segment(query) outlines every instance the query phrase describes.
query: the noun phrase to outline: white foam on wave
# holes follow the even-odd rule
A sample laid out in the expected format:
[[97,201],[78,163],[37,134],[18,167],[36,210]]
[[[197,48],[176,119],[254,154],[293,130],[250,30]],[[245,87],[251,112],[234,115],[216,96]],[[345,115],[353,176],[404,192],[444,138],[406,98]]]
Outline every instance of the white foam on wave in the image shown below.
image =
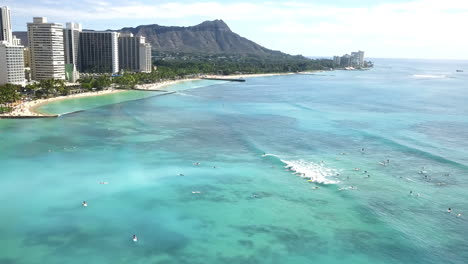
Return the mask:
[[336,184],[340,182],[338,181],[329,179],[329,177],[335,176],[338,172],[337,170],[329,168],[322,164],[318,164],[313,162],[309,162],[302,160],[290,161],[280,160],[287,165],[284,167],[292,171],[297,175],[304,178],[310,178],[314,182],[324,184]]
[[447,78],[447,76],[445,75],[416,75],[418,74],[412,76],[415,78],[419,78],[432,79],[438,79]]

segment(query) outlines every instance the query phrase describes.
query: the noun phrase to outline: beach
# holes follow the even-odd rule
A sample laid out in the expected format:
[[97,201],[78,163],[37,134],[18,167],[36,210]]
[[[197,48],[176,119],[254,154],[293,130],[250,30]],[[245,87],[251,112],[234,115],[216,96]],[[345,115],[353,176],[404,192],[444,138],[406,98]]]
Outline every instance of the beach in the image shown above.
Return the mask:
[[30,101],[21,101],[16,104],[13,111],[9,113],[0,115],[0,118],[5,117],[46,117],[48,116],[53,117],[56,115],[49,115],[41,113],[36,110],[42,105],[58,101],[71,99],[83,97],[98,96],[127,91],[125,90],[108,89],[110,90],[97,91],[95,92],[87,92],[83,93],[57,97],[45,99],[41,99]]

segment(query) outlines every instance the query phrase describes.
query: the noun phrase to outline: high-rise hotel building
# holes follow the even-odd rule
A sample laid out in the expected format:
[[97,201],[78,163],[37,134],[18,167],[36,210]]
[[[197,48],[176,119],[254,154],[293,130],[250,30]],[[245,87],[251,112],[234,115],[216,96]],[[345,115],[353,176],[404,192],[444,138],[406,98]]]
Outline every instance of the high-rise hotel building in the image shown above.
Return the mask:
[[145,37],[135,37],[130,33],[121,33],[119,37],[119,64],[120,70],[126,71],[137,72],[151,72],[151,45],[145,42]]
[[61,24],[47,22],[47,18],[43,17],[35,17],[32,23],[27,23],[31,65],[31,78],[34,80],[61,79],[65,79],[64,47],[63,28]]
[[79,69],[80,73],[115,73],[119,72],[118,39],[119,33],[113,32],[84,31],[80,33],[78,61]]
[[11,13],[10,8],[9,8],[5,6],[4,7],[0,7],[0,41],[5,41],[9,43],[13,44],[13,38],[11,22]]
[[25,84],[24,55],[23,52],[24,47],[11,44],[6,41],[0,41],[0,85],[8,83],[12,84],[23,85]]
[[142,72],[150,73],[152,70],[152,46],[148,43],[141,43],[140,46],[140,55],[139,53],[140,59],[139,58],[140,64],[140,66],[139,71]]
[[26,84],[25,83],[24,56],[23,51],[24,47],[19,45],[17,40],[13,38],[12,30],[11,25],[11,13],[9,7],[0,7],[0,77],[0,85],[8,83],[22,85]]
[[82,28],[81,24],[75,23],[67,23],[64,32],[64,41],[65,63],[65,70],[66,80],[71,82],[75,82],[79,79],[78,64],[78,60],[80,33],[82,32]]

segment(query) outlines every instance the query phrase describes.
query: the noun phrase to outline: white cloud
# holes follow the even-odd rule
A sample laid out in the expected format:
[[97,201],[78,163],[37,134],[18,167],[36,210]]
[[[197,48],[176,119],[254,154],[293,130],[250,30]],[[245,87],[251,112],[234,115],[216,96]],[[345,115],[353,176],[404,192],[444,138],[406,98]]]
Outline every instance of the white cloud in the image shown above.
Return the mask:
[[[424,56],[423,51],[432,51],[427,57],[452,57],[461,56],[468,59],[468,35],[465,34],[468,23],[468,1],[464,0],[416,0],[404,3],[388,3],[364,7],[341,7],[328,4],[320,4],[303,1],[275,2],[249,2],[223,3],[216,1],[205,1],[186,3],[171,2],[150,4],[126,1],[113,5],[105,0],[96,1],[86,0],[84,2],[65,5],[59,10],[41,5],[33,6],[15,2],[15,13],[31,16],[48,16],[52,19],[63,22],[71,20],[87,23],[108,23],[108,28],[113,28],[113,21],[125,22],[146,20],[150,23],[158,23],[162,20],[169,21],[199,21],[218,18],[227,20],[241,35],[245,35],[266,46],[291,52],[315,55],[329,55],[360,48],[375,52],[377,56],[393,56],[400,52],[402,56]],[[287,39],[277,40],[282,36],[287,36]]]

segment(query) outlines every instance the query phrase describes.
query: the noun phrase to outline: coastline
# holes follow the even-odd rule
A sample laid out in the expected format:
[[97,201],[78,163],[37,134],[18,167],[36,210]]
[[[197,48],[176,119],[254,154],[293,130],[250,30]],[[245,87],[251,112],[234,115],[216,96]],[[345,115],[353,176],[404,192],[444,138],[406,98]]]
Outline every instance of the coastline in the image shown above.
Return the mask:
[[[14,106],[14,110],[12,112],[5,114],[0,114],[0,119],[5,118],[11,119],[18,118],[33,118],[56,117],[59,115],[53,115],[40,112],[38,108],[50,103],[65,100],[86,97],[91,97],[105,95],[127,91],[132,91],[130,90],[110,89],[108,90],[82,93],[45,99],[40,99],[32,101],[20,102]],[[201,80],[201,78],[190,78],[188,79],[172,80],[149,84],[145,84],[137,85],[134,90],[145,91],[155,91],[166,92],[162,88],[185,82]],[[265,77],[278,76],[293,75],[297,73],[268,73],[264,74],[249,74],[227,75],[203,75],[203,77],[226,79],[231,78],[246,78]]]
[[53,115],[42,113],[39,111],[37,111],[38,108],[46,104],[59,101],[77,98],[85,97],[98,96],[116,93],[127,91],[128,90],[120,90],[111,89],[107,90],[94,92],[87,92],[83,93],[57,97],[45,99],[40,99],[32,101],[21,102],[17,104],[12,112],[5,114],[0,115],[0,119],[3,118],[13,118],[18,117],[16,118],[32,117],[30,118],[39,117],[56,117],[59,115]]

